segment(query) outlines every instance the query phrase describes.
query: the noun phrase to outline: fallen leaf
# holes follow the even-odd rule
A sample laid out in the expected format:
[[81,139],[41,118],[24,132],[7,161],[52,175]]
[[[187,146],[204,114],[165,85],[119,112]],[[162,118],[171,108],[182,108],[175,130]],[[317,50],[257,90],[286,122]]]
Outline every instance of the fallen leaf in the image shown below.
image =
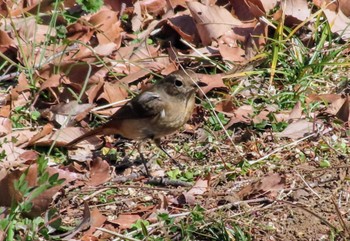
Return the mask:
[[122,38],[121,37],[121,32],[122,30],[120,26],[120,22],[117,13],[111,10],[105,9],[100,11],[91,17],[89,22],[94,25],[97,30],[98,28],[98,32],[96,34],[99,44],[108,44],[111,42],[115,43],[117,49],[120,47]]
[[3,136],[8,134],[11,133],[12,129],[12,124],[10,119],[2,117],[0,117],[0,136]]
[[339,10],[338,12],[333,11],[329,9],[323,9],[324,12],[331,27],[332,34],[333,33],[335,33],[341,36],[342,39],[347,40],[350,36],[350,30],[349,26],[350,24],[350,20],[349,18],[345,16],[343,12]]
[[76,101],[71,101],[68,103],[61,103],[57,105],[53,106],[49,109],[42,111],[42,115],[51,121],[55,121],[57,123],[62,127],[71,126],[76,122],[74,120],[79,121],[86,117],[90,111],[94,106],[95,105],[89,104],[80,104]]
[[[62,188],[62,186],[66,184],[71,181],[78,179],[79,175],[71,172],[53,167],[47,167],[46,169],[50,176],[57,173],[59,174],[59,179],[65,178],[65,182],[58,186],[53,187],[45,191],[37,197],[32,200],[32,209],[27,215],[31,217],[35,217],[46,211],[50,204],[55,193]],[[22,195],[19,191],[14,188],[14,182],[18,180],[23,173],[28,167],[25,167],[20,170],[13,171],[7,174],[7,176],[0,181],[0,189],[2,193],[0,196],[0,205],[6,206],[10,206],[13,201],[20,202],[22,199]],[[29,166],[29,170],[27,175],[25,179],[28,183],[28,187],[34,187],[38,185],[37,180],[37,164]]]
[[0,143],[6,143],[11,142],[15,144],[15,146],[18,146],[25,147],[28,145],[29,141],[32,137],[38,133],[37,131],[23,130],[17,130],[19,131],[14,131],[0,138]]
[[53,130],[53,125],[49,123],[45,125],[40,132],[36,134],[32,137],[28,143],[29,146],[35,144],[35,142],[45,136],[49,135]]
[[[93,233],[97,230],[95,229],[100,227],[104,224],[107,219],[106,215],[105,217],[96,207],[90,212],[90,227],[86,232],[85,230],[84,235],[82,238],[83,241],[85,236],[86,237],[93,235]],[[86,238],[85,240],[87,240]]]
[[[82,128],[78,127],[68,127],[59,130],[55,132],[48,136],[46,136],[36,141],[36,145],[41,146],[48,146],[52,145],[53,142],[55,142],[55,146],[64,146],[71,141],[76,138],[80,136],[86,132],[87,131]],[[82,146],[88,148],[94,149],[101,143],[100,139],[94,136],[91,137],[77,144],[76,146]]]
[[345,16],[350,17],[350,8],[349,1],[347,0],[341,0],[337,1],[339,2],[339,7],[340,11],[344,13]]
[[87,228],[91,225],[91,213],[89,209],[89,207],[86,201],[84,201],[83,219],[82,220],[74,229],[62,234],[60,234],[60,236],[62,239],[63,240],[70,240],[78,233],[83,230]]
[[234,106],[232,99],[232,98],[229,94],[225,99],[221,101],[217,104],[216,103],[215,110],[222,113],[223,113],[228,116],[234,116],[234,113],[233,113],[235,109]]
[[308,2],[304,0],[286,0],[284,5],[282,4],[284,12],[286,16],[286,21],[288,25],[298,24],[309,18],[311,11],[308,6]]
[[236,18],[232,16],[230,12],[224,8],[216,5],[206,6],[198,2],[187,2],[188,7],[196,23],[197,29],[200,37],[202,41],[203,45],[210,45],[212,41],[217,39],[228,31],[235,26],[241,26],[242,22]]
[[188,42],[196,44],[199,40],[199,35],[194,21],[192,17],[186,14],[182,14],[184,15],[178,15],[168,19],[167,21],[168,25],[174,29],[181,37],[182,38]]
[[272,173],[267,175],[259,180],[254,182],[243,188],[237,193],[241,200],[248,200],[254,198],[266,196],[270,198],[274,198],[277,196],[278,192],[279,191],[283,189],[286,183],[286,177],[280,174],[276,173]]
[[315,126],[315,123],[307,121],[308,120],[302,119],[300,120],[298,120],[288,125],[286,129],[285,129],[281,132],[275,134],[279,137],[286,137],[292,139],[299,139],[303,137],[316,131],[318,130],[314,130]]
[[302,108],[301,103],[302,102],[298,101],[293,108],[288,117],[289,120],[298,119],[300,119],[302,116]]
[[120,214],[117,219],[113,220],[110,220],[110,222],[114,223],[119,225],[121,230],[128,229],[130,229],[132,225],[133,224],[138,220],[142,218],[138,215],[134,214]]
[[220,43],[219,44],[219,50],[223,60],[234,62],[242,62],[246,60],[245,55],[245,51],[241,48],[238,46],[230,46],[226,44]]
[[155,15],[159,15],[164,12],[164,9],[166,5],[166,1],[164,0],[144,0],[139,2],[143,10],[148,13]]
[[248,105],[244,105],[233,111],[233,115],[230,120],[228,124],[226,124],[225,128],[227,128],[237,123],[247,123],[247,124],[251,123],[253,114],[254,114],[254,110],[252,106]]
[[233,8],[234,12],[234,13],[238,18],[239,20],[244,21],[251,21],[255,20],[256,16],[254,15],[252,11],[250,11],[250,7],[247,2],[246,0],[230,0],[230,2]]
[[87,185],[92,186],[97,186],[106,182],[111,178],[110,173],[110,166],[107,161],[103,160],[99,157],[95,158],[94,158],[91,164],[90,175],[90,177],[87,183]]
[[201,195],[207,191],[209,185],[208,184],[208,180],[198,179],[195,184],[190,190],[186,192],[186,194],[193,195]]
[[115,83],[106,82],[104,85],[104,90],[102,94],[97,98],[97,100],[104,99],[109,103],[112,103],[123,100],[128,97],[128,93],[125,86],[121,85],[119,82]]
[[204,93],[207,93],[213,89],[222,89],[226,90],[228,89],[226,85],[224,83],[222,79],[222,74],[209,75],[203,74],[197,74],[197,76],[201,82],[202,82],[208,85],[201,88]]

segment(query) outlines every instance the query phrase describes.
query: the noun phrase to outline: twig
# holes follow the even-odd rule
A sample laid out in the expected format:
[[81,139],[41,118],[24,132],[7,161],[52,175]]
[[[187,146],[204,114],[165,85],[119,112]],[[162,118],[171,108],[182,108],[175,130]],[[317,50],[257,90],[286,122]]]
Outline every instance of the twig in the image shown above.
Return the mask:
[[251,165],[252,165],[256,163],[260,162],[266,159],[272,155],[279,152],[285,148],[296,145],[297,144],[309,138],[317,135],[317,133],[313,133],[300,139],[288,144],[281,147],[277,148],[273,151],[263,157],[256,160],[250,161],[247,162]]
[[307,181],[296,171],[295,170],[296,173],[304,183],[311,191],[313,193],[320,199],[321,199],[321,198],[317,192],[315,191],[314,190],[308,183],[309,182],[305,182]]
[[336,210],[338,217],[340,220],[341,225],[346,232],[348,237],[350,237],[350,231],[343,218],[336,202],[334,199],[334,197],[330,198],[332,199],[332,202]]
[[118,101],[108,104],[96,107],[91,110],[91,112],[97,111],[103,109],[111,107],[117,105],[124,103],[130,100],[131,99],[123,99],[125,100]]
[[181,186],[182,187],[188,187],[192,186],[192,184],[184,181],[178,180],[171,180],[167,178],[150,178],[146,183],[146,184],[157,185],[172,186],[177,187]]
[[0,81],[2,81],[12,79],[15,77],[19,76],[20,74],[20,72],[16,72],[12,73],[0,76]]
[[99,194],[110,189],[109,187],[107,188],[103,188],[98,190],[91,194],[84,197],[83,198],[83,199],[81,200],[86,201]]
[[135,239],[121,234],[114,232],[104,228],[98,228],[98,227],[95,229],[111,234],[117,236],[119,238],[124,239],[122,240],[135,241],[140,241],[139,239]]
[[[299,208],[318,218],[320,220],[326,224],[326,225],[335,230],[339,230],[338,229],[322,217],[321,216],[306,208],[298,204],[293,203],[288,201],[279,200],[278,202],[287,204],[294,207]],[[340,233],[340,234],[342,236],[343,236],[344,239],[345,237]]]
[[[224,205],[220,206],[216,208],[210,209],[204,212],[207,214],[214,212],[221,209],[228,209],[234,206],[236,206],[245,203],[245,204],[250,203],[261,202],[270,201],[270,199],[266,198],[260,198],[256,199],[253,199],[249,200],[239,201]],[[169,215],[169,218],[179,218],[187,216],[191,214],[191,212],[184,212],[182,213]],[[152,224],[146,228],[148,229],[146,230],[151,231],[152,229],[157,227],[163,223],[163,221]],[[138,229],[127,234],[127,236],[128,238],[133,235],[141,231]],[[121,237],[118,236],[118,238],[113,240],[114,241],[119,241]]]

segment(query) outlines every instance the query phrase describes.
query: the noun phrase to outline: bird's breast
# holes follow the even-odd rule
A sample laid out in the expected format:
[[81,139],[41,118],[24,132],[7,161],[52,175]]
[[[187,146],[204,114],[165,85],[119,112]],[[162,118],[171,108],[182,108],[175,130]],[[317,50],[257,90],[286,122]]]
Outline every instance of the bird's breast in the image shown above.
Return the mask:
[[140,139],[155,138],[159,138],[173,133],[185,124],[189,119],[192,113],[194,106],[194,98],[187,101],[179,101],[169,102],[169,104],[164,105],[164,107],[159,113],[159,114],[153,117],[138,119],[126,119],[122,121],[119,135],[120,134],[126,138],[140,140]]

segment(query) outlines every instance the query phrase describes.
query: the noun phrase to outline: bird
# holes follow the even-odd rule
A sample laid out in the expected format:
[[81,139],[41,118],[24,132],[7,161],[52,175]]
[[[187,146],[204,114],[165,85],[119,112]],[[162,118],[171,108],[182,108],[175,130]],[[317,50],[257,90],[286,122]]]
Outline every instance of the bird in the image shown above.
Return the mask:
[[[178,164],[167,152],[161,145],[161,138],[175,132],[185,124],[191,117],[195,104],[195,94],[198,87],[206,86],[205,83],[198,81],[197,77],[194,71],[190,70],[178,70],[171,73],[155,83],[152,87],[136,96],[124,105],[110,117],[109,121],[96,128],[89,131],[66,144],[67,147],[71,147],[84,140],[92,136],[99,135],[119,135],[125,138],[140,141],[151,140],[173,161]],[[147,175],[149,175],[146,163],[143,157],[141,150],[139,149],[140,155],[146,169]]]

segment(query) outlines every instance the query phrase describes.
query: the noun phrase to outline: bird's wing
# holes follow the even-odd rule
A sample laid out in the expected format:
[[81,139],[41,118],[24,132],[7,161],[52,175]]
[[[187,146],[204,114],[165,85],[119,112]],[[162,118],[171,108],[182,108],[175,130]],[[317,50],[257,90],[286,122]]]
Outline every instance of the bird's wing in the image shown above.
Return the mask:
[[132,119],[147,118],[155,116],[160,114],[164,109],[164,101],[158,93],[153,92],[149,91],[145,91],[139,95],[134,98],[118,110],[111,118],[115,120],[118,119],[120,120],[125,119]]

